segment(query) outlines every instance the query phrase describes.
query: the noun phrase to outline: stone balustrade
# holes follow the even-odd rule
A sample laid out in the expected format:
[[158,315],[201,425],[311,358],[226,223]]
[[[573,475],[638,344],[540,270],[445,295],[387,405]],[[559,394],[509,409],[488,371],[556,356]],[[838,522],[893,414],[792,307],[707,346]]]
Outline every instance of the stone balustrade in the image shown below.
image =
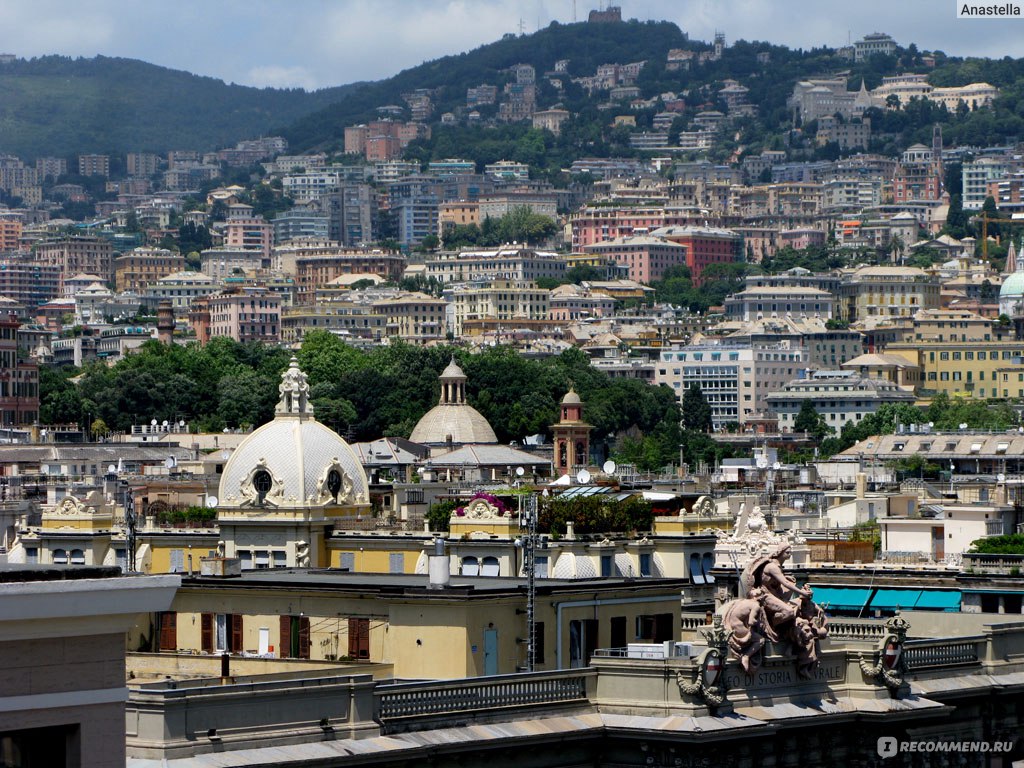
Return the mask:
[[585,702],[588,695],[588,680],[596,675],[592,669],[503,675],[459,680],[379,685],[376,692],[378,718],[384,732],[403,724],[407,726],[413,721],[424,721],[433,718],[445,718],[455,714],[479,714],[489,710],[503,712],[522,708]]
[[835,640],[876,641],[885,634],[884,620],[853,620],[838,618],[830,618],[828,622],[829,638]]
[[978,645],[987,642],[983,636],[946,639],[908,640],[904,648],[907,666],[910,671],[915,671],[947,667],[979,664],[982,657]]

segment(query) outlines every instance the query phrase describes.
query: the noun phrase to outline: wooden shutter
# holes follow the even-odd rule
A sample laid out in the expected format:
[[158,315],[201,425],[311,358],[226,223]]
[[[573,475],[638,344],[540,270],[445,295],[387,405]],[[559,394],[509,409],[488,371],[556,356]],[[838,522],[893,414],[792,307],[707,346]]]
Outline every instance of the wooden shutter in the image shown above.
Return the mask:
[[280,632],[278,654],[279,658],[289,658],[291,653],[291,626],[292,618],[289,616],[280,616]]
[[369,619],[348,619],[349,648],[348,655],[354,660],[368,660],[370,656],[369,649]]
[[164,612],[158,615],[160,620],[159,633],[159,644],[158,649],[161,651],[177,651],[176,624],[176,612]]
[[201,616],[201,650],[206,653],[213,653],[215,649],[214,646],[214,615],[211,613],[203,613]]
[[238,653],[243,650],[243,617],[239,614],[230,614],[230,638],[228,651]]
[[310,622],[309,618],[304,616],[299,618],[299,659],[310,659]]

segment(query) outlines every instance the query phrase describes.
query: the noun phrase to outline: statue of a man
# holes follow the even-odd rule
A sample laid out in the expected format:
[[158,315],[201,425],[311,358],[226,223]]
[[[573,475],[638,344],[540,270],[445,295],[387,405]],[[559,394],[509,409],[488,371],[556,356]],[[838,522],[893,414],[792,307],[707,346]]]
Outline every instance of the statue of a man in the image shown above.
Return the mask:
[[791,545],[786,541],[778,546],[755,575],[755,585],[764,587],[768,594],[765,600],[765,609],[772,627],[777,630],[783,624],[791,622],[796,616],[796,608],[790,601],[792,593],[808,598],[812,595],[808,589],[799,587],[795,582],[788,578],[783,570],[783,565],[791,553]]

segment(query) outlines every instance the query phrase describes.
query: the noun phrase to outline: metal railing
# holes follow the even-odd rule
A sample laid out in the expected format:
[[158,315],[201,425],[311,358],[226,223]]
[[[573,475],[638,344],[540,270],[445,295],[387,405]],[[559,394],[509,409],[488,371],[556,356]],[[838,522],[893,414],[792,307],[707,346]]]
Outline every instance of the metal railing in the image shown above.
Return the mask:
[[537,673],[504,675],[449,681],[379,685],[376,691],[378,720],[383,724],[464,713],[475,713],[491,710],[507,711],[513,709],[587,701],[587,680],[596,674],[591,668]]

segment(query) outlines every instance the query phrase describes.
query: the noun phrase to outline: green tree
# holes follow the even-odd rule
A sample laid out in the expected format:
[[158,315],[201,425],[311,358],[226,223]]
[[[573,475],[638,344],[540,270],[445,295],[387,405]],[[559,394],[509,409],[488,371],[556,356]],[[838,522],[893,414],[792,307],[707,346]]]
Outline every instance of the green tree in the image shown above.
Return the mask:
[[682,418],[683,426],[688,430],[703,432],[711,431],[713,422],[711,408],[698,383],[692,383],[684,395],[682,403]]
[[826,423],[824,418],[818,413],[810,399],[806,399],[801,402],[801,407],[794,421],[794,432],[800,432],[807,433],[812,435],[819,440],[829,434],[832,430]]

